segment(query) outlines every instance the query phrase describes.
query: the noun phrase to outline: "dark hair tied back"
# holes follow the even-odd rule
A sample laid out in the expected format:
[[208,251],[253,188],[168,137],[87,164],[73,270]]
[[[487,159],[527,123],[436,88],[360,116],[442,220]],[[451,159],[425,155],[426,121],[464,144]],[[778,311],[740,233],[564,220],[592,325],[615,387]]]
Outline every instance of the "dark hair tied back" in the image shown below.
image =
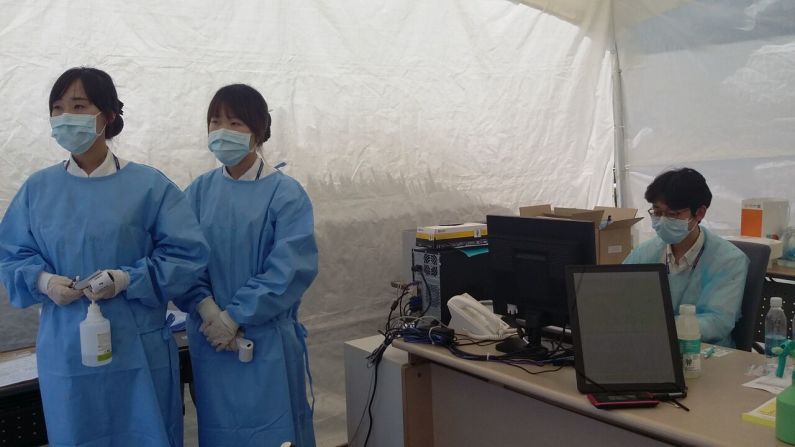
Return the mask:
[[103,114],[107,121],[105,132],[105,138],[110,140],[122,131],[124,124],[122,117],[123,111],[123,103],[119,100],[115,86],[111,77],[104,71],[90,67],[75,67],[64,72],[56,81],[51,90],[49,98],[49,110],[52,115],[53,104],[63,96],[67,90],[75,81],[80,80],[88,98]]

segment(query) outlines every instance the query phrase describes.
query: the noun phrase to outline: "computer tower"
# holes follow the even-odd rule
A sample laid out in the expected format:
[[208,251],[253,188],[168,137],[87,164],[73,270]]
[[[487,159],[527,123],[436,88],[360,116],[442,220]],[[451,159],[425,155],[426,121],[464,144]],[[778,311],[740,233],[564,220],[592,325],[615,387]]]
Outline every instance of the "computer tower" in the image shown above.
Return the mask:
[[[446,324],[450,322],[450,314],[446,304],[451,297],[461,294],[467,293],[477,300],[484,300],[491,299],[492,279],[489,253],[483,253],[470,256],[460,249],[444,249],[438,250],[415,247],[412,250],[412,266],[415,266],[412,279],[419,282],[423,303],[423,310],[428,308],[426,315],[431,316]],[[430,307],[427,306],[430,299]]]

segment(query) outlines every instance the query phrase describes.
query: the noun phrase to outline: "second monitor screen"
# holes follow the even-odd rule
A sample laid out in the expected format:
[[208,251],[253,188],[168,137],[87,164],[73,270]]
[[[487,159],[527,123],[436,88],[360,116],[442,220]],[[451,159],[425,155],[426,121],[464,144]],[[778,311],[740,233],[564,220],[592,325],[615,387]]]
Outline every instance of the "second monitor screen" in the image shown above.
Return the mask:
[[509,305],[513,305],[517,310],[516,318],[528,319],[528,326],[542,327],[548,325],[565,326],[569,321],[569,312],[566,293],[565,270],[566,265],[587,265],[596,263],[594,223],[587,221],[577,221],[564,219],[505,216],[491,216],[487,217],[489,236],[489,249],[494,277],[494,312],[507,316]]

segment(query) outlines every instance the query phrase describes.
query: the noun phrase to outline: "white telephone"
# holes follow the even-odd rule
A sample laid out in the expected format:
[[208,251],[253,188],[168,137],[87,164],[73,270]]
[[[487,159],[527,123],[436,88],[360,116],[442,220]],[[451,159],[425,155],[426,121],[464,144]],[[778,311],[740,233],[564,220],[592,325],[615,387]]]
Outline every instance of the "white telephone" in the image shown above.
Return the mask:
[[508,324],[503,321],[495,314],[468,294],[464,294],[451,297],[447,303],[451,318],[449,326],[456,332],[474,339],[481,340],[500,340],[508,337],[516,333],[515,329],[510,328]]

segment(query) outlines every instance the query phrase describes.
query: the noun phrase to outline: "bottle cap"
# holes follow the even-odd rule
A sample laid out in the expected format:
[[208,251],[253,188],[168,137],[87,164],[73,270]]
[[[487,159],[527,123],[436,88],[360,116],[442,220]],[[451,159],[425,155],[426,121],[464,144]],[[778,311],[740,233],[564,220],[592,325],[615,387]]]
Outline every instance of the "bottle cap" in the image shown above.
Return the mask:
[[91,301],[88,307],[87,312],[87,319],[96,320],[100,319],[103,317],[101,312],[100,307],[95,301]]
[[679,311],[680,315],[694,315],[696,310],[695,305],[689,304],[681,304],[679,308]]
[[770,304],[771,308],[778,308],[782,307],[782,303],[783,301],[781,297],[771,297],[770,300]]

